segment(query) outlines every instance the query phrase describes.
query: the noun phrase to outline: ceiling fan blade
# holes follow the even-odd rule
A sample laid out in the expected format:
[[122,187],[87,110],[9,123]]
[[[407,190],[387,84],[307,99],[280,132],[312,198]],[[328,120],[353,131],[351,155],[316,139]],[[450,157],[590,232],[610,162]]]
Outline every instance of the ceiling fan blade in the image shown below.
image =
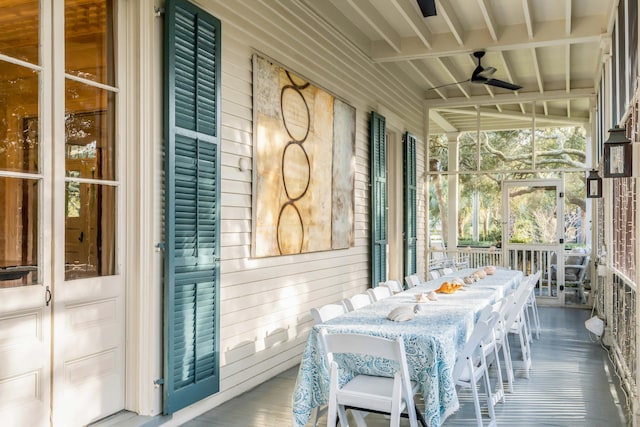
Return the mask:
[[483,78],[487,78],[487,79],[493,75],[497,70],[496,68],[492,67],[488,67],[483,70],[477,73],[476,75]]
[[483,83],[487,85],[503,88],[516,91],[522,88],[523,87],[512,83],[496,79],[488,79]]
[[423,17],[436,16],[437,14],[436,9],[435,0],[417,0],[418,5],[423,15]]
[[426,89],[428,90],[434,90],[450,86],[457,85],[471,81],[471,79],[467,79],[467,80],[460,81],[441,85],[429,88]]

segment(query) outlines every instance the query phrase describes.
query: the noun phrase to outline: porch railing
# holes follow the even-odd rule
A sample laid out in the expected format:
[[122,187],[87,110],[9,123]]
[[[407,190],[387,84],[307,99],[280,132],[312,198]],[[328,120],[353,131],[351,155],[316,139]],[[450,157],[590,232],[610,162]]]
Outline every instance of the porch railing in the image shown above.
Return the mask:
[[476,268],[489,265],[502,266],[502,253],[500,250],[485,248],[472,248],[459,248],[452,250],[441,250],[431,249],[430,269],[437,269],[452,265],[462,267]]
[[636,351],[637,347],[636,327],[637,323],[636,306],[636,286],[628,281],[624,276],[613,273],[610,288],[611,308],[608,324],[610,335],[611,346],[617,370],[621,378],[624,388],[631,396],[631,401],[635,402],[637,397],[636,387],[637,363]]

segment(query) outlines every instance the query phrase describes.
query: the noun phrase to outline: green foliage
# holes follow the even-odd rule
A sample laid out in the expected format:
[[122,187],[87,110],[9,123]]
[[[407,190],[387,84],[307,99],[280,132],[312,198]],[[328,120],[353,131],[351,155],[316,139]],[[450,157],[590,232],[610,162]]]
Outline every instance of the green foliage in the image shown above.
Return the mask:
[[[478,228],[481,242],[497,242],[502,240],[501,183],[506,179],[512,180],[538,178],[543,179],[565,177],[566,208],[568,212],[584,212],[585,200],[585,173],[560,173],[563,169],[585,169],[586,151],[586,130],[581,127],[561,128],[538,128],[533,134],[531,129],[517,129],[486,132],[465,132],[459,138],[459,194],[458,209],[459,221],[458,226],[460,241],[471,241],[472,216],[474,194],[478,193]],[[529,206],[536,206],[536,210],[518,209],[515,205],[516,218],[512,218],[512,242],[545,241],[555,226],[554,212],[551,206],[555,204],[555,200],[546,200],[537,194],[522,202]],[[429,206],[431,222],[430,227],[441,229],[441,210],[446,209],[446,182],[446,175],[440,175],[440,180],[431,180]],[[431,170],[447,171],[448,143],[445,135],[431,135],[429,145],[430,158],[439,160],[438,169],[432,160]],[[480,150],[480,164],[478,164],[478,146]],[[573,220],[577,227],[581,222]],[[466,172],[484,172],[483,174]],[[440,200],[436,197],[439,191]]]

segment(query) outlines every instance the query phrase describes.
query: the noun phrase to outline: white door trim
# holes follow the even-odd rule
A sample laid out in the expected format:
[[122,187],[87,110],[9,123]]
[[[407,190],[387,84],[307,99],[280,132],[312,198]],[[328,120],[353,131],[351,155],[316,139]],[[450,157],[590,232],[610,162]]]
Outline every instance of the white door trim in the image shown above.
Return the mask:
[[122,36],[118,40],[118,49],[121,53],[118,72],[122,97],[119,119],[121,134],[125,141],[136,141],[123,147],[121,152],[125,157],[123,164],[123,191],[126,202],[123,228],[127,237],[123,242],[127,307],[125,331],[127,337],[126,360],[126,409],[141,415],[152,416],[162,412],[162,388],[154,383],[162,376],[162,276],[163,254],[158,245],[163,239],[160,218],[162,211],[162,117],[162,29],[163,19],[152,13],[157,3],[153,0],[119,0],[119,22]]

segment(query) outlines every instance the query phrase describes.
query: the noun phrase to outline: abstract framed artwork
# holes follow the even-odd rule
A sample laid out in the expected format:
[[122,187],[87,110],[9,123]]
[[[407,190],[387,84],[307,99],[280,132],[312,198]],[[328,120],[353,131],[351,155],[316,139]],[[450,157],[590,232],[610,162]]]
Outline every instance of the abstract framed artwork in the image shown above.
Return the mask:
[[253,257],[262,257],[305,253],[352,247],[354,239],[355,108],[290,71],[259,55],[253,55],[254,146],[253,159],[252,253]]

